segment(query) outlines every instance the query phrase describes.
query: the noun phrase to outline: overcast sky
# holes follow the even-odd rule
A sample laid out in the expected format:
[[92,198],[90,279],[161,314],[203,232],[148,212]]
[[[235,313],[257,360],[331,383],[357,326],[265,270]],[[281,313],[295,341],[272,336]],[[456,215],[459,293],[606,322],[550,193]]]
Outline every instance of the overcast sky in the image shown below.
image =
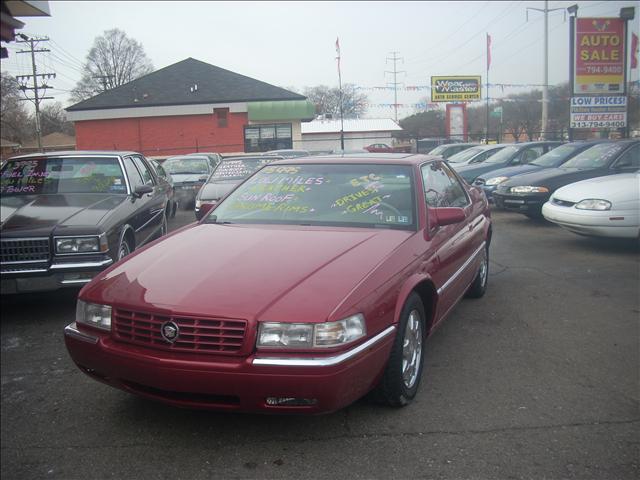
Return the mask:
[[[155,68],[161,68],[190,57],[282,87],[292,87],[300,91],[306,86],[326,85],[338,86],[335,43],[339,36],[343,82],[367,88],[386,85],[393,77],[385,72],[393,69],[393,64],[385,59],[395,52],[403,61],[397,63],[398,81],[407,86],[428,86],[430,75],[481,75],[486,82],[486,32],[492,36],[492,62],[489,77],[490,83],[539,84],[543,83],[543,13],[530,10],[526,19],[527,7],[544,9],[544,1],[406,2],[230,2],[146,1],[142,2],[49,1],[51,17],[23,17],[26,27],[21,31],[29,35],[48,36],[51,41],[41,45],[52,52],[37,55],[39,72],[56,72],[57,78],[49,82],[57,89],[50,92],[67,107],[69,103],[67,93],[81,76],[84,59],[95,38],[106,30],[117,27],[142,43]],[[557,84],[568,80],[569,21],[564,19],[564,9],[576,1],[549,1],[549,8],[563,8],[549,14],[549,84]],[[618,16],[621,7],[636,6],[636,17],[630,24],[632,32],[638,33],[640,10],[638,1],[579,1],[579,16]],[[1,61],[2,70],[17,75],[31,73],[30,56],[16,53],[23,45],[9,43],[9,58]],[[393,117],[393,109],[374,105],[393,104],[393,92],[364,90],[373,106],[369,108],[368,117]],[[417,92],[400,89],[397,103],[411,105],[428,95],[428,91]],[[491,91],[491,97],[497,97],[529,89],[522,87]],[[399,109],[399,119],[415,111],[408,106]],[[631,77],[638,79],[638,68]]]

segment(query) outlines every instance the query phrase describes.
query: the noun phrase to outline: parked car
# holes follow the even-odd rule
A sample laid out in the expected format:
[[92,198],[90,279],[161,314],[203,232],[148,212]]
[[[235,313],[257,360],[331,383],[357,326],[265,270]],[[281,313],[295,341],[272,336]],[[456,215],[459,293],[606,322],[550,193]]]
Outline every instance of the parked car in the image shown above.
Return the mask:
[[529,142],[507,145],[499,151],[480,164],[475,164],[456,167],[456,172],[468,182],[473,183],[477,177],[488,174],[489,172],[510,166],[527,164],[533,161],[542,155],[562,144],[562,142],[556,141],[541,141],[537,142]]
[[1,252],[1,294],[54,290],[65,287],[76,287],[87,283],[100,271],[167,231],[166,205],[167,195],[154,170],[143,156],[134,152],[94,152],[73,151],[30,154],[9,159],[0,172]]
[[222,157],[223,156],[218,153],[212,152],[194,152],[186,155],[191,156],[205,156],[208,158],[212,168],[214,168],[222,161]]
[[370,153],[366,150],[362,149],[347,149],[343,150],[339,149],[337,149],[330,152],[327,152],[326,155],[332,154],[333,155],[345,155],[362,154],[366,154]]
[[209,158],[203,155],[182,155],[168,158],[163,164],[164,169],[171,175],[176,193],[176,200],[182,209],[189,209],[194,207],[196,195],[214,169],[211,165]]
[[411,146],[409,145],[395,146],[391,146],[387,144],[383,143],[375,143],[362,148],[368,152],[373,153],[410,153]]
[[166,211],[167,218],[174,218],[176,214],[178,206],[175,193],[175,189],[171,175],[164,169],[159,161],[155,160],[149,160],[149,163],[153,166],[158,179],[159,186],[164,189],[167,195],[168,199]]
[[637,171],[640,166],[640,140],[620,140],[606,142],[595,145],[572,158],[557,168],[551,168],[520,175],[500,184],[492,196],[497,206],[533,217],[541,217],[542,206],[558,188],[581,180],[619,173],[631,173]]
[[413,146],[412,152],[416,153],[420,153],[424,154],[429,152],[439,145],[458,143],[460,142],[460,140],[453,138],[435,137],[437,138],[425,138],[417,140]]
[[285,158],[291,158],[304,157],[309,156],[309,152],[307,150],[285,149],[281,149],[279,150],[274,150],[268,151],[263,153],[263,155],[278,156]]
[[492,201],[492,194],[500,184],[515,176],[547,168],[551,168],[558,167],[581,152],[599,143],[603,142],[603,140],[595,140],[593,141],[579,141],[565,144],[557,147],[527,164],[513,166],[491,171],[478,177],[474,181],[474,185],[482,188],[490,201]]
[[480,298],[486,290],[491,224],[488,203],[480,190],[464,184],[443,161],[416,155],[401,157],[375,158],[354,162],[347,158],[288,159],[264,167],[236,188],[199,223],[187,226],[103,273],[80,292],[75,322],[65,328],[65,343],[73,360],[88,376],[120,389],[178,406],[264,412],[314,413],[340,410],[372,390],[379,401],[398,407],[408,404],[417,394],[422,374],[426,338],[465,294]]
[[271,155],[267,156],[256,156],[228,157],[223,160],[208,179],[204,186],[201,188],[196,197],[194,209],[195,216],[199,220],[212,208],[229,192],[236,186],[258,169],[274,161],[283,159],[282,156]]
[[633,238],[640,239],[640,173],[624,173],[584,180],[562,187],[555,191],[548,202],[543,205],[542,214],[548,220],[574,233],[587,236]]
[[488,145],[480,145],[469,148],[449,157],[447,161],[452,168],[456,169],[464,165],[469,165],[483,162],[489,157],[503,149],[508,144],[490,144]]
[[454,143],[452,144],[447,144],[438,146],[429,152],[429,155],[433,155],[438,156],[446,160],[454,155],[470,148],[479,145],[475,143]]

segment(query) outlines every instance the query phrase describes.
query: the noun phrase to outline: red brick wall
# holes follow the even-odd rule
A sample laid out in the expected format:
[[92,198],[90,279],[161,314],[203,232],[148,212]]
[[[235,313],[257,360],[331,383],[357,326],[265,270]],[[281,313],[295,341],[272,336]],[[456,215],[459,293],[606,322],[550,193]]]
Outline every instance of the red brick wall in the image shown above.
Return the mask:
[[77,121],[75,125],[76,137],[76,150],[133,150],[149,156],[173,155],[201,151],[226,152],[244,152],[243,135],[243,126],[248,124],[247,113],[228,113],[227,118],[227,127],[218,127],[217,118],[213,115],[194,115]]

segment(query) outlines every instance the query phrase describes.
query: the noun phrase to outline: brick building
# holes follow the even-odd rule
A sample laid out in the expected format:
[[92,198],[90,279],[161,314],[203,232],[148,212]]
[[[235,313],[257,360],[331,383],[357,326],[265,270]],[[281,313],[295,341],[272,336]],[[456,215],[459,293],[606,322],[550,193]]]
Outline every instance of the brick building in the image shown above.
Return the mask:
[[312,120],[314,116],[314,105],[301,95],[194,59],[189,58],[73,105],[67,109],[69,120],[74,121],[77,150],[113,149],[138,151],[148,156],[165,156],[199,151],[232,152],[254,152],[286,148],[298,148],[301,141],[301,122]]

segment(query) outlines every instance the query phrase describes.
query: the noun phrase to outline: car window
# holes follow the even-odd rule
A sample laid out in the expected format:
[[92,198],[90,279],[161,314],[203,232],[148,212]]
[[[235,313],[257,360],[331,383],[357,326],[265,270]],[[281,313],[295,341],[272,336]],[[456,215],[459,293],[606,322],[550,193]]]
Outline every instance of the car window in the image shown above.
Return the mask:
[[635,145],[624,153],[620,157],[612,167],[618,169],[623,169],[632,171],[640,168],[640,145]]
[[442,154],[447,148],[447,146],[446,145],[442,145],[435,148],[429,152],[429,155],[442,155]]
[[371,228],[378,227],[407,230],[415,230],[415,207],[412,170],[409,165],[358,164],[306,164],[268,165],[257,172],[230,194],[212,213],[211,221],[238,223],[293,224],[332,226],[345,226]]
[[612,143],[604,143],[595,145],[580,153],[562,165],[561,168],[603,168],[610,164],[613,159],[623,150],[626,145],[621,143],[610,142]]
[[166,160],[163,165],[167,172],[172,175],[190,174],[197,175],[208,175],[210,171],[209,168],[209,161],[207,157],[185,156],[183,157],[173,157]]
[[578,143],[576,144],[565,144],[553,149],[529,163],[530,164],[543,167],[551,167],[559,165],[574,155],[579,150],[584,148],[583,144]]
[[162,179],[168,180],[167,173],[164,169],[160,163],[154,161],[153,164],[159,177],[164,178]]
[[74,193],[95,193],[126,194],[127,190],[124,175],[117,157],[47,157],[43,158],[8,161],[3,167],[0,174],[0,191],[3,196],[12,195],[43,194]]
[[504,163],[508,161],[514,154],[518,152],[519,148],[515,146],[509,146],[502,149],[496,153],[485,160],[486,163]]
[[544,148],[543,146],[537,146],[535,147],[531,147],[526,149],[519,155],[520,163],[523,164],[527,164],[541,156],[543,152]]
[[139,156],[133,156],[132,158],[142,177],[145,184],[148,185],[154,185],[153,177],[149,167],[147,165]]
[[124,158],[124,163],[126,172],[130,182],[132,191],[133,191],[139,186],[144,185],[144,181],[141,175],[132,158],[128,156]]
[[214,171],[208,180],[209,183],[224,180],[237,180],[246,178],[260,168],[274,161],[283,158],[281,157],[253,157],[251,158],[243,158],[223,160]]
[[449,157],[448,162],[451,163],[462,163],[467,161],[479,154],[483,152],[483,149],[479,148],[470,148]]
[[422,166],[422,174],[425,192],[425,198],[428,205],[435,208],[440,207],[464,207],[469,203],[464,189],[457,178],[449,168],[439,162],[434,162]]

